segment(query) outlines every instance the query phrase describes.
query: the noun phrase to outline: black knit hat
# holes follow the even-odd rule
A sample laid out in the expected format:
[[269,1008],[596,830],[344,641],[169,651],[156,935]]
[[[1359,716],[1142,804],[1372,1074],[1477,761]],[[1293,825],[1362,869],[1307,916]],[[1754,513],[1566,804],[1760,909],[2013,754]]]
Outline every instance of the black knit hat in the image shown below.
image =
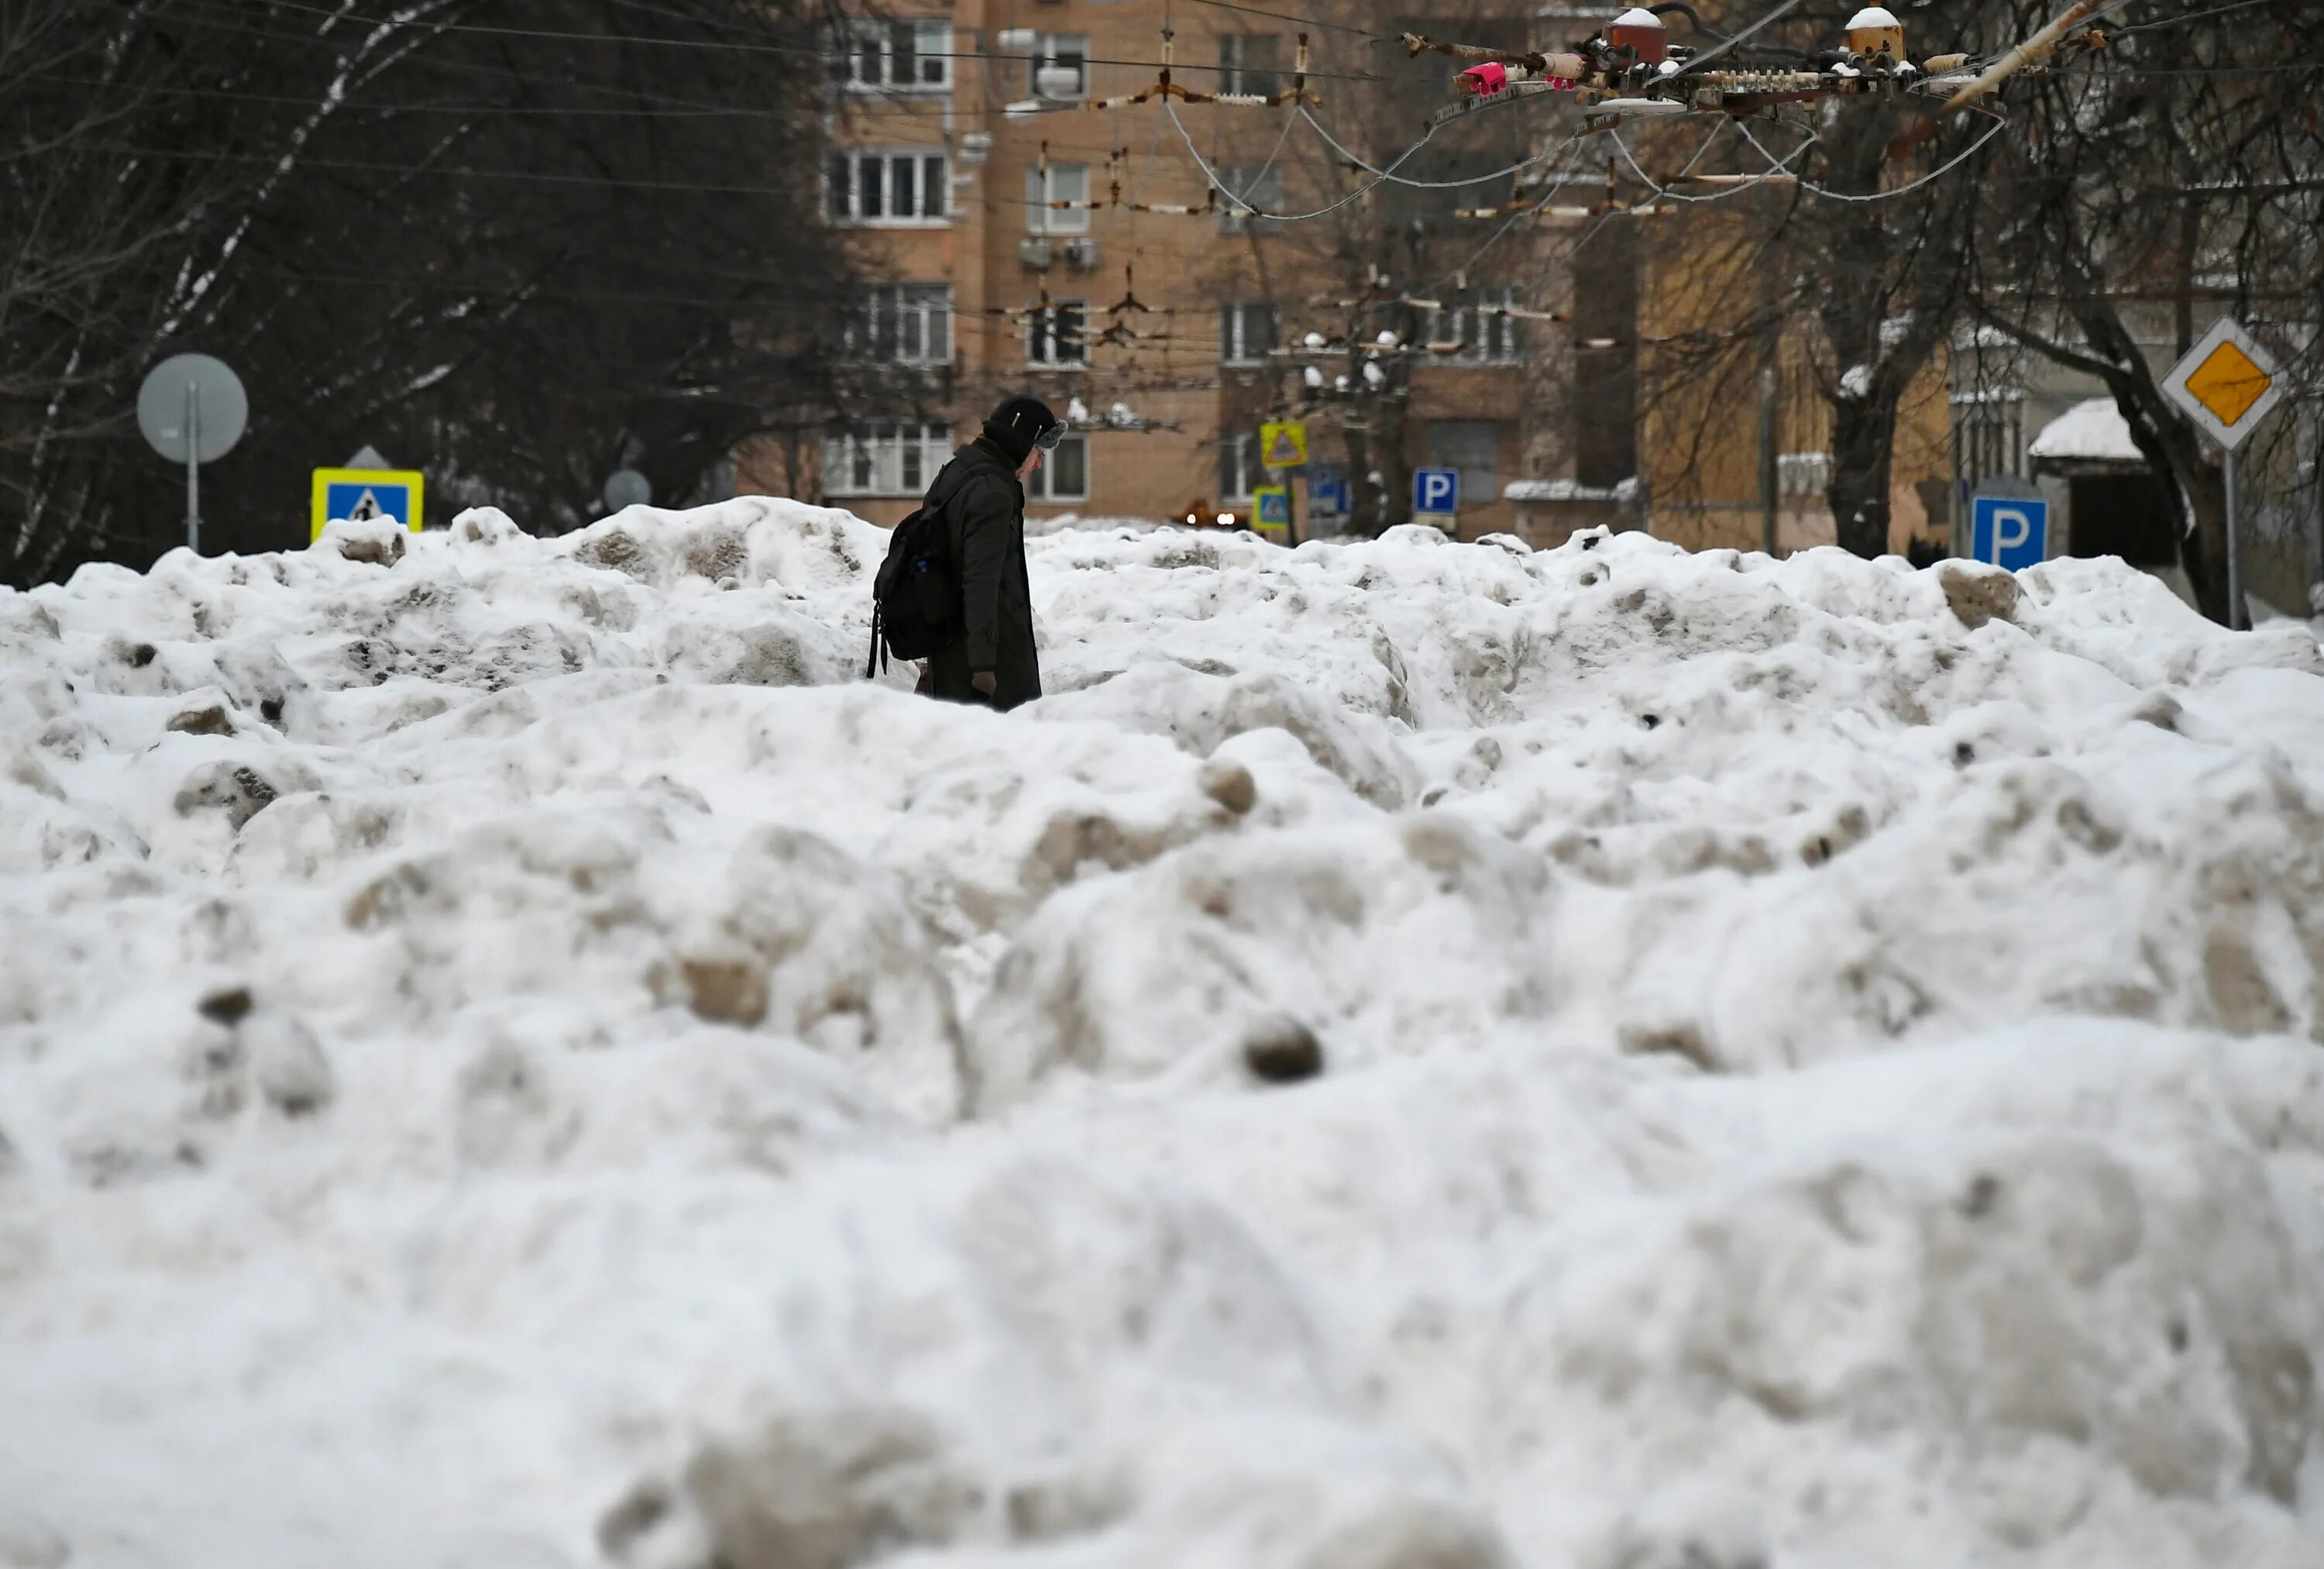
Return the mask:
[[1021,465],[1042,434],[1058,422],[1046,404],[1030,396],[1018,395],[1004,400],[983,422],[982,434],[1005,452],[1014,465]]

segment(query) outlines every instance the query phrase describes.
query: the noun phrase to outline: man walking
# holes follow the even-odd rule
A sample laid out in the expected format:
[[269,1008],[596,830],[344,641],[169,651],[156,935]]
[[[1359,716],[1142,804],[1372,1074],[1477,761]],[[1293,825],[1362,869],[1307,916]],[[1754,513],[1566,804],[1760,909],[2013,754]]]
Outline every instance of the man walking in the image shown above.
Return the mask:
[[1022,483],[1060,442],[1067,428],[1039,400],[1021,395],[1004,400],[985,420],[980,436],[956,451],[928,492],[928,505],[940,506],[961,592],[961,614],[954,632],[929,660],[921,688],[940,698],[1009,709],[1042,695],[1024,549]]

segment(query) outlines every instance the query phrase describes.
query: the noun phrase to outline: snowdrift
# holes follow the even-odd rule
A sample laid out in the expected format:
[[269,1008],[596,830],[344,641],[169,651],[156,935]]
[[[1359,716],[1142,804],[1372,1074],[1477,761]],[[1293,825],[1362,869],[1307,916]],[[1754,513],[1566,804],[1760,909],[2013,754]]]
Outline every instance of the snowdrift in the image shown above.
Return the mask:
[[438,536],[337,525],[305,552],[97,568],[0,606],[0,1565],[1222,1566],[1306,1569],[1818,1569],[1970,1564],[2313,1566],[2324,1538],[2324,656],[2304,628],[2224,634],[2116,562],[1914,571],[1819,550],[1782,562],[1590,533],[1551,553],[1422,531],[1297,549],[1151,526],[1056,531],[1030,545],[1049,697],[1008,717],[913,698],[907,670],[860,679],[880,531],[844,513],[759,498],[687,513],[635,509],[556,540],[478,511]]

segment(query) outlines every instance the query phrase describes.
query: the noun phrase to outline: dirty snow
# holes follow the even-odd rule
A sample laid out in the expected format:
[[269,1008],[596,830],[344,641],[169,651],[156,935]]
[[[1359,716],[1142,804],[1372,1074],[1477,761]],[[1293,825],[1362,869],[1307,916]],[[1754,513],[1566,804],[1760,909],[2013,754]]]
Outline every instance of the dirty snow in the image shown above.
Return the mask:
[[1781,562],[1591,532],[1550,553],[1418,530],[1297,549],[1180,530],[1064,530],[1030,548],[1050,697],[1009,717],[937,706],[859,674],[881,531],[842,513],[755,498],[688,513],[635,509],[554,541],[476,512],[440,536],[338,527],[306,552],[86,570],[0,608],[0,1564],[95,1566],[1276,1566],[1290,1569],[1855,1569],[1861,1565],[2309,1566],[2324,1560],[2324,664],[2304,628],[2224,634],[2118,562],[1914,571],[1817,549]]

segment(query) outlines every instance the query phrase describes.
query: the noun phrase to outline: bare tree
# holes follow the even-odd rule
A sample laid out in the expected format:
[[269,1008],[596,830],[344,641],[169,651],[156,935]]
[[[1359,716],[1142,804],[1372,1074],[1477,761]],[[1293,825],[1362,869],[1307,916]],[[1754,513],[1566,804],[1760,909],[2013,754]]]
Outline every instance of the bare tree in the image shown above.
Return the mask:
[[825,18],[817,0],[752,5],[726,0],[364,0],[348,5],[269,0],[223,7],[196,0],[0,0],[0,200],[32,219],[0,237],[0,579],[32,582],[93,557],[147,560],[177,533],[170,476],[138,444],[128,417],[143,370],[181,346],[224,354],[244,375],[254,405],[249,435],[207,485],[226,548],[271,548],[303,539],[306,474],[368,443],[430,473],[438,505],[493,500],[553,525],[585,521],[605,474],[624,462],[646,470],[659,495],[684,499],[742,438],[828,397],[829,333],[853,271],[816,215]]
[[[2190,346],[2202,317],[2224,311],[2251,322],[2273,340],[2297,393],[2310,403],[2324,389],[2324,268],[2317,264],[2316,236],[2324,230],[2324,142],[2313,109],[2324,69],[2324,11],[2301,0],[2258,0],[2222,16],[2136,0],[2124,13],[2109,50],[2083,67],[2028,83],[2016,109],[2026,134],[2008,139],[1988,180],[1971,279],[1978,318],[2035,353],[2098,378],[2113,396],[2141,453],[2176,492],[2185,522],[2181,562],[2205,614],[2227,619],[2225,487],[2218,453],[2161,390],[2170,362]],[[2144,342],[2159,316],[2178,354],[2152,359]]]

